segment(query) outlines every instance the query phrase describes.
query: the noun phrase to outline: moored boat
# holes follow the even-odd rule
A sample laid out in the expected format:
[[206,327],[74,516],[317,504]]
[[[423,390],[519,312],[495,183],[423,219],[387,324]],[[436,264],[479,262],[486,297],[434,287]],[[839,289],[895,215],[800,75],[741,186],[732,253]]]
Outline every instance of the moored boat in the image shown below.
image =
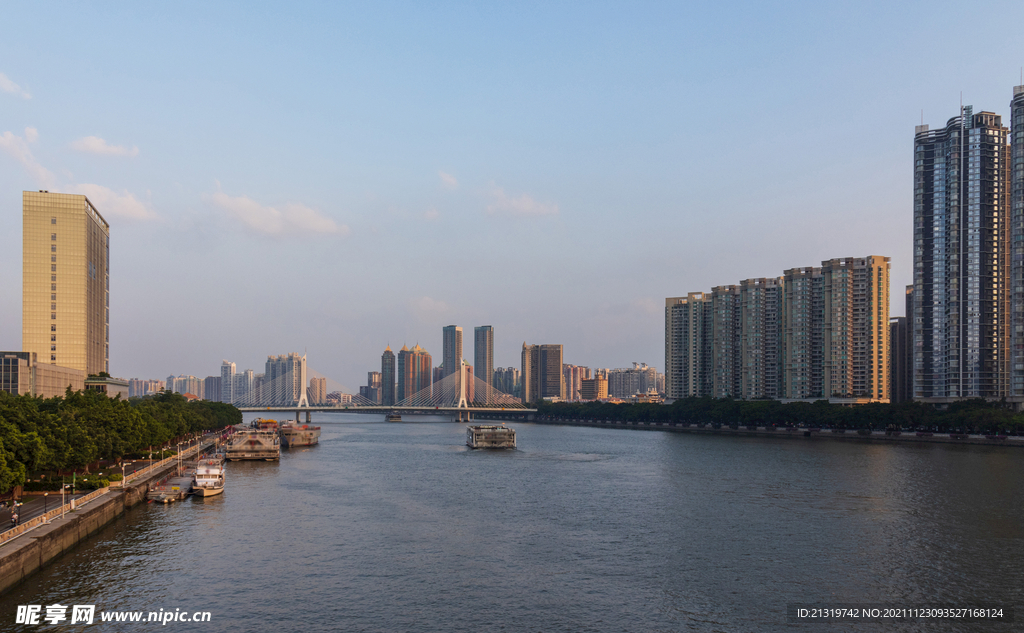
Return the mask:
[[226,447],[226,459],[230,461],[243,460],[264,460],[271,461],[280,459],[280,441],[276,427],[273,431],[255,429],[240,429],[229,438]]
[[391,413],[386,416],[386,422],[401,422],[402,420],[401,416],[396,413]]
[[214,496],[223,492],[225,484],[225,477],[224,458],[220,455],[209,458],[201,459],[197,465],[192,488],[193,493],[199,496]]
[[280,428],[280,436],[282,444],[285,448],[294,447],[309,446],[317,444],[321,433],[321,428],[318,426],[313,426],[305,424],[299,425],[300,424],[285,423]]

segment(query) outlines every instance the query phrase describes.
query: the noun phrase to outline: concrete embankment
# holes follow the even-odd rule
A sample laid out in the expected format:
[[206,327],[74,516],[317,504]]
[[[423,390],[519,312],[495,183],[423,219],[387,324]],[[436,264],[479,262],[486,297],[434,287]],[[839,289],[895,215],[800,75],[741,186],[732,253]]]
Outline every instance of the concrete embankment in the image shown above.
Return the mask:
[[3,534],[0,543],[0,596],[14,588],[31,575],[91,536],[139,503],[145,502],[148,491],[177,466],[177,461],[173,458],[157,464],[140,476],[129,481],[124,489],[118,488],[101,489],[85,497],[72,509],[69,504],[63,508],[58,508]]
[[[860,434],[855,430],[834,433],[831,429],[821,429],[797,427],[783,428],[749,426],[721,426],[688,424],[677,422],[613,421],[609,420],[556,418],[547,416],[534,416],[530,421],[539,424],[547,424],[621,429],[650,430],[700,434],[818,441],[833,440],[892,444],[897,443],[937,443],[963,445],[1008,446],[1024,448],[1024,438],[1016,436],[988,437],[981,435],[951,435],[946,433],[918,434],[914,432],[903,432],[897,435],[888,435],[883,431],[875,431],[867,435]],[[477,415],[481,419],[518,421],[499,415]]]

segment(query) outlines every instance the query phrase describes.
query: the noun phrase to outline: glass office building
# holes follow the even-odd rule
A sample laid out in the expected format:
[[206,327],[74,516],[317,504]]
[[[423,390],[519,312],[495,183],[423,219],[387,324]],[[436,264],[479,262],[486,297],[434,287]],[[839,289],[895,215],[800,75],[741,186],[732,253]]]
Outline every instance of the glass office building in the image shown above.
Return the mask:
[[89,375],[109,372],[109,225],[84,195],[24,191],[23,196],[23,322],[22,351],[34,353],[39,362],[80,370]]

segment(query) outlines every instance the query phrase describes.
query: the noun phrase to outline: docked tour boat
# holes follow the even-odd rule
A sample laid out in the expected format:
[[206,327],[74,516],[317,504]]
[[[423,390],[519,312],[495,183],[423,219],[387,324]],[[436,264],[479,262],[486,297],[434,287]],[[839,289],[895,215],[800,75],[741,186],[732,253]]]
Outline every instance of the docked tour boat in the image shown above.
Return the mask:
[[285,448],[306,446],[311,446],[318,443],[321,432],[320,426],[313,426],[305,424],[298,424],[286,423],[280,426],[280,436],[282,444]]
[[273,421],[258,420],[253,423],[254,428],[239,430],[228,438],[226,449],[226,459],[230,461],[243,460],[263,460],[270,461],[279,460],[281,448],[277,428],[277,423]]
[[192,493],[199,496],[214,496],[222,493],[225,485],[225,464],[223,455],[218,455],[211,457],[200,459],[197,465],[193,481]]

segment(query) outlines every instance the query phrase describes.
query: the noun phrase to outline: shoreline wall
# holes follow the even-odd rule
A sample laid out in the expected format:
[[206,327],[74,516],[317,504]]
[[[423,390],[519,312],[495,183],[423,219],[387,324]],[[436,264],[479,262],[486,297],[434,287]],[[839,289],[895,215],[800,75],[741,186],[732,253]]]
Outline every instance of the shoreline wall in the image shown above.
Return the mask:
[[109,489],[61,518],[59,508],[48,513],[49,523],[32,524],[38,517],[20,527],[25,529],[0,545],[0,595],[5,594],[22,583],[26,579],[96,533],[136,505],[145,502],[150,488],[176,467],[176,462],[172,461],[149,471],[145,476],[131,480],[125,489]]
[[903,432],[898,435],[886,435],[884,431],[873,432],[869,435],[861,435],[855,430],[847,430],[841,433],[833,433],[831,429],[814,429],[795,427],[789,429],[781,427],[769,431],[767,426],[751,427],[740,425],[735,428],[724,425],[716,429],[710,424],[702,426],[671,422],[621,421],[586,419],[555,418],[540,415],[526,416],[487,414],[476,414],[473,419],[502,420],[512,422],[530,422],[538,424],[593,427],[600,428],[664,431],[670,432],[783,439],[838,440],[885,444],[906,443],[936,443],[962,445],[1006,446],[1024,448],[1023,439],[989,439],[983,436],[974,435],[967,438],[952,438],[947,434],[935,433],[931,435],[919,436],[912,432]]

